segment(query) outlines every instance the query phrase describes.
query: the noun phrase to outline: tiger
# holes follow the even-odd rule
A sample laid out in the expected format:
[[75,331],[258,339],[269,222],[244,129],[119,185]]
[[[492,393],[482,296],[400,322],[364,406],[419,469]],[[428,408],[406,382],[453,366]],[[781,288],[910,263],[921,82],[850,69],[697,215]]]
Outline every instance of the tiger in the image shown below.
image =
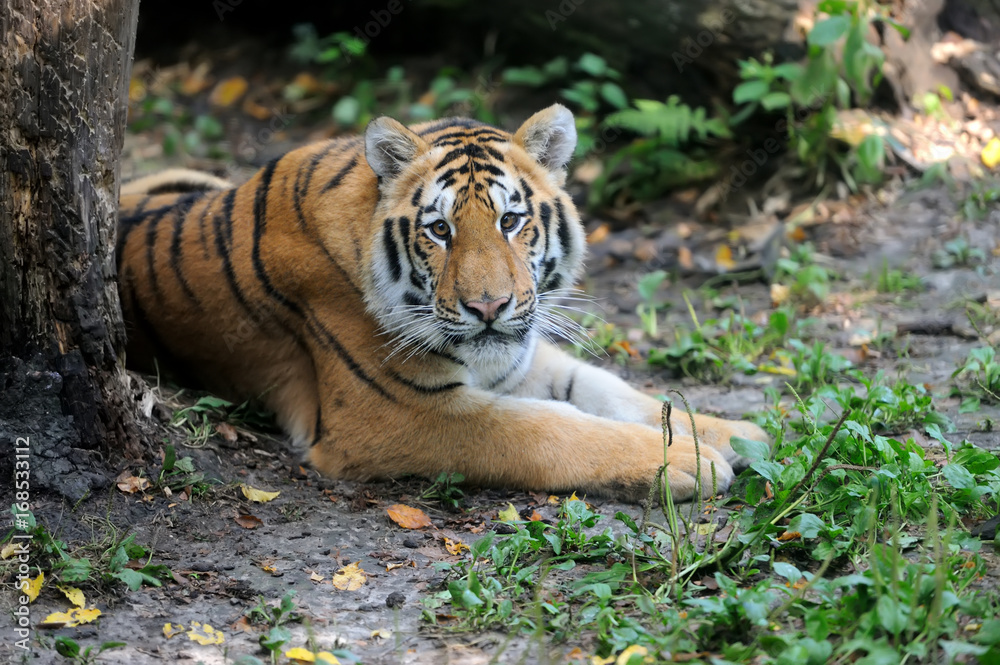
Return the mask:
[[746,460],[732,449],[732,436],[767,441],[767,435],[754,423],[694,414],[695,441],[688,412],[678,409],[671,416],[672,443],[665,448],[661,401],[628,385],[623,379],[558,347],[550,334],[559,326],[557,303],[582,277],[586,230],[565,185],[577,138],[574,115],[559,103],[531,115],[513,134],[473,119],[447,118],[408,127],[388,116],[372,119],[362,135],[336,138],[295,149],[269,162],[241,186],[195,171],[175,171],[127,182],[121,189],[117,258],[120,298],[129,334],[125,352],[129,366],[147,369],[154,358],[177,376],[223,396],[260,399],[314,469],[329,477],[362,481],[457,472],[472,486],[607,496],[632,503],[644,499],[665,461],[671,497],[678,501],[726,490]]

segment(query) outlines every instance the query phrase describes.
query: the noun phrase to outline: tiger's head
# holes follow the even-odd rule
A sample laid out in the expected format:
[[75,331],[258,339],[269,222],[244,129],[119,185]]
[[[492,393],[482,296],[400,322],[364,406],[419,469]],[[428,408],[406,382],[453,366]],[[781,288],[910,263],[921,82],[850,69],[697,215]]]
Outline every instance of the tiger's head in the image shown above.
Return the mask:
[[392,353],[407,356],[431,351],[451,355],[478,373],[481,383],[494,388],[508,378],[531,355],[537,335],[555,331],[562,324],[550,307],[560,291],[572,286],[580,272],[585,245],[584,233],[572,201],[564,189],[566,170],[577,140],[573,114],[562,105],[554,105],[531,116],[513,135],[477,121],[453,118],[408,128],[386,116],[372,121],[365,132],[365,158],[378,179],[379,199],[373,218],[373,235],[366,267],[366,305],[392,339]]

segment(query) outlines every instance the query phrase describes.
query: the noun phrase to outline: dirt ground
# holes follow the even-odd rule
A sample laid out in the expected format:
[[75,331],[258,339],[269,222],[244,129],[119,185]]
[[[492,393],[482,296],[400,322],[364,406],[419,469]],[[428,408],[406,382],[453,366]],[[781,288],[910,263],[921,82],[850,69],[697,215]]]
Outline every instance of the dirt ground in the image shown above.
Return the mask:
[[[86,542],[110,524],[154,549],[153,562],[168,565],[175,577],[160,587],[91,598],[104,613],[99,622],[74,628],[38,631],[48,643],[56,635],[67,635],[83,645],[120,640],[128,645],[100,656],[103,663],[224,663],[246,653],[265,659],[256,642],[262,629],[248,626],[240,618],[261,599],[274,603],[292,589],[305,622],[288,624],[294,636],[287,646],[304,646],[308,636],[325,649],[344,648],[369,664],[402,663],[560,662],[575,645],[587,652],[587,639],[549,646],[520,635],[454,633],[443,620],[437,627],[422,619],[422,600],[438,589],[443,577],[432,564],[458,559],[447,551],[445,538],[469,543],[494,526],[498,510],[511,503],[520,511],[538,510],[544,518],[553,518],[556,510],[543,495],[467,488],[464,512],[453,512],[419,495],[430,484],[423,480],[370,484],[329,481],[302,467],[280,436],[242,434],[234,444],[216,435],[203,448],[183,448],[180,434],[153,420],[160,437],[168,431],[183,456],[192,456],[195,468],[222,482],[207,497],[186,501],[153,490],[128,495],[112,487],[89,495],[77,504],[51,496],[38,497],[34,510],[39,522],[63,540]],[[953,371],[970,349],[981,345],[966,319],[963,301],[1000,298],[1000,210],[979,221],[965,221],[946,187],[892,193],[889,203],[860,203],[838,218],[805,229],[826,265],[841,276],[826,303],[815,311],[818,335],[873,375],[877,370],[928,386],[958,429],[947,436],[956,442],[966,439],[988,449],[1000,449],[1000,431],[986,422],[1000,420],[1000,408],[959,415],[959,399],[948,396]],[[594,246],[584,287],[596,300],[591,308],[626,332],[638,328],[636,280],[651,269],[676,266],[678,229],[683,229],[697,256],[699,233],[710,248],[714,230],[677,217],[664,224],[610,233]],[[607,357],[595,359],[653,394],[679,387],[697,410],[736,418],[764,406],[764,387],[780,377],[738,376],[723,386],[674,379],[636,359],[623,366]],[[884,262],[920,276],[928,287],[918,295],[876,294],[870,277]],[[948,240],[962,235],[987,254],[979,266],[935,269],[930,256]],[[720,296],[736,295],[748,314],[771,306],[767,284],[759,282],[732,286],[719,283]],[[189,625],[197,620],[223,632],[224,644],[202,646],[179,634],[167,640],[162,629],[166,623]],[[385,507],[398,503],[421,507],[434,525],[421,531],[404,530],[388,519]],[[664,289],[662,295],[674,304],[667,319],[691,325],[681,292],[698,287],[708,276],[694,274]],[[368,576],[365,584],[353,591],[337,591],[329,582],[335,570],[357,561]],[[861,351],[858,340],[898,328],[925,331],[897,336],[884,352]],[[48,588],[31,607],[35,619],[68,607],[64,597]],[[236,487],[239,482],[281,494],[266,504],[250,504]],[[610,519],[619,510],[638,516],[640,507],[593,499],[596,510]],[[28,661],[57,662],[61,658],[35,641]],[[21,656],[6,638],[0,646],[0,657],[17,661]],[[256,529],[243,528],[235,518],[250,513],[262,522]],[[3,613],[13,608],[12,594],[0,595]],[[628,334],[641,352],[644,344],[634,332]],[[712,312],[695,299],[700,317]],[[775,227],[779,245],[788,229]]]

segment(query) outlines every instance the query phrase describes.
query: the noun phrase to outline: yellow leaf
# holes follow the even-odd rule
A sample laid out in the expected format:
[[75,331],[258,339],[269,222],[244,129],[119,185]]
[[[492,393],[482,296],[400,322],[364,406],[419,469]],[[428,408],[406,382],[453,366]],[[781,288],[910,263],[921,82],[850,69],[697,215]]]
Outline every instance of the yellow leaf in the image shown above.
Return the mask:
[[13,543],[9,543],[0,550],[0,558],[5,560],[9,558],[20,550],[20,545]]
[[422,510],[402,504],[396,504],[386,508],[389,518],[402,527],[408,529],[418,529],[432,526],[430,519]]
[[369,637],[373,638],[388,639],[392,637],[392,633],[390,630],[383,628],[372,630]]
[[996,168],[1000,162],[1000,138],[996,137],[993,137],[984,148],[981,154],[981,158],[984,165],[991,169]]
[[253,488],[247,485],[243,484],[241,488],[243,495],[252,502],[264,503],[272,500],[279,496],[280,491],[273,492],[269,492]]
[[595,655],[591,657],[591,665],[610,665],[615,662],[615,657],[611,656],[607,658],[602,658]]
[[311,663],[316,661],[316,656],[309,650],[301,647],[297,647],[286,651],[284,655],[288,658],[304,662],[308,662]]
[[[642,656],[644,657],[648,655],[648,651],[645,647],[638,645],[631,645],[621,652],[615,662],[615,665],[628,665],[631,659],[635,656]],[[648,658],[644,658],[643,662],[652,662],[652,659]]]
[[453,555],[460,555],[463,550],[470,550],[469,546],[462,542],[445,537],[445,547],[448,552]]
[[313,571],[310,575],[310,580],[316,582],[323,582],[325,578],[324,576],[318,573],[314,572]]
[[796,371],[793,367],[779,366],[773,366],[763,365],[759,367],[760,371],[772,374],[791,377],[796,376]]
[[220,644],[224,643],[224,634],[208,624],[203,624],[197,621],[193,621],[190,628],[186,633],[189,639],[201,645]]
[[244,95],[248,88],[248,84],[245,78],[239,76],[235,76],[219,82],[215,87],[209,97],[209,102],[213,105],[225,107],[230,106]]
[[340,661],[331,653],[323,651],[316,654],[317,662],[322,663],[326,665],[340,665]]
[[27,579],[21,582],[21,591],[28,597],[29,602],[33,602],[38,596],[44,582],[44,573],[40,572],[36,578],[32,579]]
[[508,508],[507,508],[498,512],[498,518],[500,521],[507,522],[519,521],[521,519],[518,512],[512,503],[508,503]]
[[82,591],[78,588],[62,586],[56,587],[76,606],[81,608],[85,606],[85,597]]
[[353,591],[359,589],[367,580],[365,573],[359,566],[360,561],[341,568],[336,571],[332,579],[332,583],[335,588],[344,591]]
[[557,495],[550,495],[547,500],[547,503],[551,505],[559,505],[560,501]]
[[770,287],[770,295],[773,307],[778,307],[784,303],[788,298],[790,294],[790,287],[776,283],[772,283]]
[[42,622],[42,627],[72,627],[92,622],[101,615],[101,611],[96,608],[85,609],[77,607],[65,612],[59,612],[48,615]]
[[181,624],[164,623],[163,628],[163,632],[164,636],[168,639],[179,633],[183,633],[185,630],[184,626]]
[[737,265],[733,259],[732,249],[728,245],[722,244],[717,247],[715,258],[717,265],[727,271],[731,271]]

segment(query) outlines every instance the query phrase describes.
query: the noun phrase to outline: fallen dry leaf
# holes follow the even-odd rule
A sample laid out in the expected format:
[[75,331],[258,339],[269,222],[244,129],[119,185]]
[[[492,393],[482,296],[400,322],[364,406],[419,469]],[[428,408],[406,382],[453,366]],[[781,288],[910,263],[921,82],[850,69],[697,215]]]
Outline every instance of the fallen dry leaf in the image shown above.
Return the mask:
[[606,223],[602,223],[588,234],[586,238],[588,244],[598,244],[606,240],[610,234],[610,228]]
[[388,516],[396,523],[402,527],[408,529],[418,529],[432,526],[430,519],[422,510],[401,504],[395,504],[386,509]]
[[732,250],[728,245],[722,244],[717,247],[715,255],[716,264],[718,266],[726,271],[730,271],[735,268],[736,264],[733,258],[733,254]]
[[444,539],[446,551],[453,555],[459,555],[464,551],[469,551],[469,546],[462,542],[445,537]]
[[338,569],[334,574],[332,581],[332,585],[337,589],[343,591],[353,591],[358,589],[365,584],[367,578],[365,573],[360,567],[360,561]]
[[497,519],[504,522],[508,522],[519,521],[521,518],[517,510],[512,503],[508,503],[508,507],[506,509],[499,511]]
[[273,492],[269,492],[257,489],[244,484],[242,484],[241,489],[244,496],[252,502],[265,503],[273,500],[280,495],[280,491]]
[[173,624],[168,622],[163,625],[162,631],[165,637],[168,639],[172,638],[174,635],[179,634],[184,632],[186,630],[182,624]]
[[312,572],[309,578],[311,581],[320,583],[325,580],[325,576],[322,575],[316,572]]
[[782,542],[789,541],[801,538],[801,533],[793,531],[786,531],[778,536],[777,541]]
[[991,169],[995,169],[1000,163],[1000,138],[996,137],[993,137],[982,150],[981,159],[984,165]]
[[120,491],[130,494],[146,490],[150,485],[150,481],[146,478],[132,475],[125,471],[116,480],[116,484]]
[[38,596],[44,582],[45,577],[43,572],[40,572],[38,576],[33,579],[26,579],[21,582],[21,591],[29,598],[29,603],[34,601]]
[[195,621],[191,621],[191,627],[186,633],[189,639],[201,645],[222,644],[225,640],[224,635],[221,631],[214,629],[211,625],[202,623]]
[[242,527],[246,529],[253,529],[262,525],[262,521],[254,515],[242,514],[235,518],[235,521]]
[[392,637],[392,633],[390,630],[383,628],[377,628],[379,629],[372,630],[370,634],[370,638],[388,639]]
[[192,96],[204,90],[210,83],[208,75],[210,68],[210,63],[206,62],[201,62],[181,83],[181,93],[187,96]]
[[776,283],[772,283],[770,287],[770,295],[773,307],[778,307],[788,300],[790,293],[790,289],[788,286]]
[[296,647],[284,652],[285,657],[294,660],[311,663],[316,662],[316,656],[310,650],[300,647]]
[[234,76],[219,82],[215,87],[209,97],[210,104],[217,106],[226,107],[230,106],[242,97],[246,93],[248,86],[246,79],[240,76]]
[[686,270],[692,270],[694,267],[693,255],[691,250],[685,246],[681,246],[678,250],[678,263],[680,267]]
[[82,591],[77,588],[58,585],[57,587],[69,600],[74,605],[81,608],[85,606],[85,597]]
[[5,560],[9,558],[13,555],[20,552],[20,546],[12,542],[4,546],[0,551],[0,558]]
[[66,612],[58,612],[50,614],[42,620],[40,627],[47,628],[53,628],[72,627],[89,623],[93,621],[101,615],[101,611],[96,608],[83,609],[79,607],[75,607]]
[[529,517],[529,521],[541,521],[544,519],[543,518],[540,513],[536,511],[532,511],[531,515]]
[[257,632],[250,623],[248,617],[244,615],[242,616],[229,626],[231,632],[240,632],[253,634]]
[[223,422],[215,425],[215,429],[218,434],[224,438],[227,442],[234,443],[238,440],[238,435],[235,429],[232,425]]

